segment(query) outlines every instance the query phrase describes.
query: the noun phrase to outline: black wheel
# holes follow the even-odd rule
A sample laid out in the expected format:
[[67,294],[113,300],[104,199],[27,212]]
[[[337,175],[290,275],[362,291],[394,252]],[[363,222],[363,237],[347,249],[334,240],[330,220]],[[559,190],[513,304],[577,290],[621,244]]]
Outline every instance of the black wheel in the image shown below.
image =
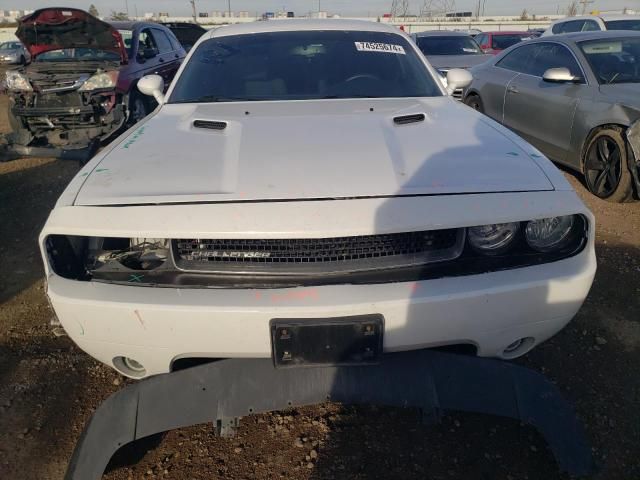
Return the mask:
[[22,66],[26,65],[26,59],[24,55],[21,55],[19,62]]
[[469,94],[464,101],[465,104],[470,107],[479,112],[484,113],[484,108],[483,103],[481,99],[478,95],[474,94]]
[[146,117],[149,112],[148,106],[145,100],[141,95],[137,94],[133,94],[130,98],[129,105],[129,115],[128,124],[133,125],[137,123],[145,117]]
[[629,200],[633,193],[632,178],[627,163],[627,153],[626,144],[620,128],[608,127],[599,130],[592,136],[585,151],[584,166],[585,181],[590,192],[602,199],[612,202],[623,202]]

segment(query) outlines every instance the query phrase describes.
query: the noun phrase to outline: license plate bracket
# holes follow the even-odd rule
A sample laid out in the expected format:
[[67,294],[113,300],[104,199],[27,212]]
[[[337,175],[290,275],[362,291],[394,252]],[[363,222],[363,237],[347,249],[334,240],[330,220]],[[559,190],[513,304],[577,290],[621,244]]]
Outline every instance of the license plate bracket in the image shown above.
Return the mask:
[[384,317],[379,314],[329,318],[295,319],[284,318],[272,319],[270,323],[272,346],[272,357],[276,368],[287,368],[309,366],[370,365],[379,363],[383,350]]

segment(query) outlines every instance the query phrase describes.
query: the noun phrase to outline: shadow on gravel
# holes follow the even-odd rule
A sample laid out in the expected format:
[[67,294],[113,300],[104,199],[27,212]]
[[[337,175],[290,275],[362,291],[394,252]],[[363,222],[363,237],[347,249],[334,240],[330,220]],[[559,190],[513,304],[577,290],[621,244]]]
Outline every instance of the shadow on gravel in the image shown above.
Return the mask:
[[69,341],[52,339],[34,346],[17,344],[9,346],[0,345],[0,424],[0,451],[4,452],[0,457],[0,478],[17,480],[33,478],[62,478],[79,426],[88,415],[92,406],[88,369],[93,362],[81,352],[72,347]]
[[423,426],[418,412],[413,410],[387,409],[368,407],[345,407],[341,410],[309,478],[316,480],[326,480],[338,478],[359,479],[443,479],[447,478],[468,479],[541,479],[548,480],[564,478],[558,471],[554,458],[541,437],[533,428],[519,425],[517,421],[490,416],[463,414],[447,415],[439,425]]
[[0,235],[0,264],[4,273],[0,279],[0,305],[38,280],[43,276],[42,262],[38,246],[38,235],[57,199],[68,183],[78,171],[77,163],[56,161],[33,166],[34,159],[22,159],[19,164],[11,165],[12,171],[7,172],[2,167],[9,166],[0,164],[0,220],[2,235]]

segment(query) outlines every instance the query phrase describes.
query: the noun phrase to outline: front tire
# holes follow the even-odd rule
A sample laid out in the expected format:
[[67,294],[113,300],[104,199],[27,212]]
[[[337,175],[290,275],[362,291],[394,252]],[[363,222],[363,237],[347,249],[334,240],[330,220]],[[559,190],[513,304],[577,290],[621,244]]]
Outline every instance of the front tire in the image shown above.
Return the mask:
[[464,103],[468,106],[481,113],[484,113],[484,108],[483,103],[481,99],[478,95],[474,94],[471,94],[465,98]]
[[585,182],[590,192],[604,200],[619,203],[628,201],[632,198],[633,192],[632,176],[627,163],[627,147],[621,127],[606,127],[598,130],[592,135],[585,149],[583,161]]

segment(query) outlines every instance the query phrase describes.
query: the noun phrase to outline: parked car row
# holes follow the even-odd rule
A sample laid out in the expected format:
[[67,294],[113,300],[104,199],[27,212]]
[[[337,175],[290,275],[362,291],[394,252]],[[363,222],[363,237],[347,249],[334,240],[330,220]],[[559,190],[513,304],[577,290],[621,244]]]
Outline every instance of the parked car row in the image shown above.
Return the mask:
[[[158,74],[169,84],[186,55],[185,49],[168,26],[146,22],[104,22],[81,10],[70,8],[45,8],[20,19],[16,35],[21,42],[8,42],[1,45],[0,58],[23,66],[6,72],[6,84],[10,98],[9,118],[13,131],[8,138],[12,149],[22,155],[39,155],[88,160],[102,143],[143,118],[156,106],[155,101],[141,94],[137,88],[137,82],[146,74]],[[170,24],[171,28],[185,33],[188,46],[192,44],[197,34],[205,31],[199,27],[193,28],[178,24]]]

